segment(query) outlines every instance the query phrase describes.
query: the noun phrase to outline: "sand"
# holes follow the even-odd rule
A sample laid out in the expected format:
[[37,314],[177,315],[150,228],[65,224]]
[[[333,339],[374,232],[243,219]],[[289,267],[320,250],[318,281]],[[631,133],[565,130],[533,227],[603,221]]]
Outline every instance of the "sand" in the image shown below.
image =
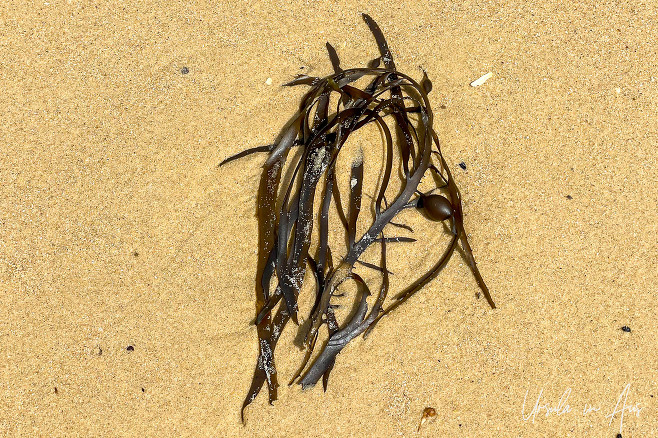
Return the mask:
[[[655,3],[543,2],[532,7],[524,2],[351,1],[335,4],[308,1],[99,3],[54,1],[5,3],[0,10],[0,83],[1,87],[0,168],[0,436],[225,436],[236,437],[551,436],[654,437],[658,431],[657,270],[658,47]],[[303,89],[279,86],[300,72],[321,76],[332,72],[324,46],[328,40],[336,47],[344,67],[363,66],[378,50],[360,16],[363,11],[371,14],[385,32],[399,69],[420,79],[422,65],[434,83],[431,99],[443,151],[463,195],[467,229],[476,258],[499,308],[492,310],[474,296],[478,289],[463,259],[455,256],[440,277],[379,325],[368,339],[357,338],[339,356],[327,391],[285,386],[304,354],[292,347],[293,328],[284,333],[278,364],[281,383],[278,402],[269,407],[264,393],[246,410],[247,425],[240,424],[239,408],[249,386],[258,348],[253,325],[256,242],[255,194],[264,157],[253,156],[218,169],[219,161],[241,150],[271,142],[298,105]],[[414,260],[391,256],[390,268],[401,282],[414,278]],[[438,415],[416,432],[424,408],[433,407]],[[490,71],[494,75],[478,88],[468,85]],[[438,233],[429,240],[442,246],[445,236]]]

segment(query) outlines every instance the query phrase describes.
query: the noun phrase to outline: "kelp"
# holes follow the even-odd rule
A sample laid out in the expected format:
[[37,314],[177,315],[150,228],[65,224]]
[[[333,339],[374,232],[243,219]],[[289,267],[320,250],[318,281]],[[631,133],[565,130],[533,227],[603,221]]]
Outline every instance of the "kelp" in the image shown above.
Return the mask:
[[[315,281],[315,295],[310,313],[306,319],[304,345],[306,352],[299,370],[289,383],[298,382],[304,388],[314,385],[322,378],[325,390],[338,353],[352,340],[362,334],[367,335],[379,320],[402,304],[438,275],[448,262],[460,243],[465,258],[491,309],[496,307],[475,262],[464,228],[461,196],[441,151],[438,137],[433,128],[433,115],[428,97],[433,85],[424,71],[420,83],[397,70],[390,50],[381,30],[371,17],[364,14],[364,19],[379,46],[380,55],[364,68],[342,69],[336,50],[327,42],[327,48],[334,73],[323,78],[299,75],[285,86],[310,86],[299,107],[274,144],[249,149],[224,160],[221,165],[254,153],[265,152],[269,154],[263,169],[257,200],[257,217],[259,222],[258,261],[256,280],[256,324],[259,341],[259,354],[251,385],[240,412],[244,423],[244,411],[266,383],[271,404],[277,397],[278,382],[274,354],[279,338],[289,319],[298,324],[298,300],[308,268]],[[386,226],[413,231],[408,225],[394,221],[400,212],[412,208],[419,210],[427,219],[444,224],[451,236],[450,243],[429,271],[388,300],[391,272],[387,267],[387,245],[412,242],[414,238],[389,236]],[[337,159],[349,137],[362,127],[375,124],[383,135],[385,158],[375,194],[363,197],[364,157],[359,155],[352,163],[345,211],[337,180]],[[348,280],[354,281],[358,290],[354,298],[356,311],[340,326],[335,313],[339,285]],[[334,260],[329,242],[330,211],[333,204],[345,234],[346,253],[338,260]],[[364,279],[353,270],[356,263],[381,274],[381,285],[374,294]],[[364,199],[370,199],[374,219],[363,235],[358,235],[357,225]],[[361,259],[363,254],[372,244],[380,247],[379,265]],[[425,194],[418,189],[421,180],[429,172],[436,187]],[[311,362],[322,326],[327,327],[328,339]],[[312,233],[317,225],[317,247],[311,255]],[[390,187],[392,178],[400,178],[399,187]],[[319,206],[315,205],[316,192],[321,189]],[[337,101],[335,112],[329,107]]]

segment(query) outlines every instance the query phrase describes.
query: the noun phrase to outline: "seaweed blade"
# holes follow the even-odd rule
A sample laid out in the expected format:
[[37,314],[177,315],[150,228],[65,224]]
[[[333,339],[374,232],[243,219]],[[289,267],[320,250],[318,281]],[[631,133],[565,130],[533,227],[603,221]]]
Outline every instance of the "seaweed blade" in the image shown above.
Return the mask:
[[[338,355],[349,342],[361,334],[367,335],[381,318],[397,308],[438,275],[448,262],[460,243],[470,268],[491,307],[495,305],[478,269],[464,229],[461,197],[441,152],[438,137],[432,126],[433,116],[428,97],[432,84],[425,71],[419,83],[396,69],[390,49],[377,23],[367,14],[362,15],[375,39],[381,55],[366,68],[343,69],[333,45],[326,45],[334,73],[323,78],[300,75],[285,85],[307,85],[311,87],[302,100],[298,111],[284,128],[276,144],[249,149],[224,160],[220,165],[257,152],[269,152],[262,173],[257,204],[259,227],[259,251],[256,281],[256,325],[259,342],[259,353],[251,385],[242,406],[241,417],[244,423],[244,410],[267,384],[270,405],[277,397],[278,382],[274,356],[278,339],[290,319],[297,325],[298,301],[308,265],[316,282],[304,344],[307,350],[300,368],[292,380],[307,388],[317,383],[322,376],[324,391]],[[385,228],[389,225],[413,232],[410,226],[394,221],[399,213],[412,207],[423,209],[423,194],[418,189],[419,183],[429,168],[445,201],[443,215],[429,218],[443,223],[450,229],[451,241],[433,267],[387,302],[390,286],[386,252],[388,244],[407,244],[417,240],[406,236],[386,237]],[[350,176],[348,210],[345,215],[337,182],[337,159],[352,133],[371,123],[375,124],[384,135],[384,169],[376,183],[376,193],[363,197],[364,161],[362,156],[353,161]],[[348,321],[340,325],[334,312],[340,285],[347,280],[355,280],[359,291],[354,299],[356,311]],[[345,254],[334,262],[329,242],[329,211],[333,202],[345,234]],[[373,297],[365,281],[353,269],[356,263],[375,271],[382,279],[378,294]],[[317,211],[318,218],[317,243],[314,255],[310,252],[316,212],[315,201],[317,186],[323,180],[325,185]],[[358,217],[365,199],[370,199],[374,218],[363,234],[358,235],[366,219]],[[372,244],[381,246],[380,265],[363,261],[362,256]],[[315,358],[311,361],[323,325],[329,334]],[[360,88],[358,80],[365,76],[372,77],[367,86]],[[288,153],[293,146],[301,146],[301,154],[290,154],[293,158],[289,160]],[[288,177],[280,188],[284,166]],[[330,102],[338,102],[334,112],[330,112]],[[392,178],[399,178],[399,183],[389,187]],[[274,292],[270,291],[270,283],[277,283]],[[379,59],[385,66],[379,69]]]

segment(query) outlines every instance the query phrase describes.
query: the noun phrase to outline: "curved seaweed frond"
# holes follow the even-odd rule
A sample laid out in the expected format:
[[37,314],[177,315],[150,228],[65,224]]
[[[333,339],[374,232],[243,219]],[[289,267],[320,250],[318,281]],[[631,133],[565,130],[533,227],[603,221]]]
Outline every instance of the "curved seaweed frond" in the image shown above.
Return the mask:
[[[278,386],[274,353],[279,337],[290,319],[298,325],[298,300],[307,269],[314,275],[316,295],[310,313],[306,319],[304,345],[306,353],[298,373],[292,378],[305,388],[314,385],[322,378],[325,389],[337,355],[352,339],[371,330],[379,320],[402,304],[441,272],[460,243],[467,262],[490,306],[496,308],[489,291],[477,267],[464,229],[461,196],[440,149],[438,137],[433,128],[433,115],[428,96],[433,86],[425,71],[420,82],[396,70],[391,52],[379,27],[369,15],[362,16],[374,36],[381,54],[365,68],[342,69],[336,50],[327,42],[327,48],[334,73],[322,78],[299,75],[285,86],[309,86],[299,108],[274,144],[246,150],[224,160],[221,165],[253,153],[268,152],[261,178],[257,202],[257,215],[259,223],[258,262],[256,281],[256,324],[259,341],[259,354],[252,382],[241,411],[243,422],[245,409],[267,383],[270,404],[276,399]],[[412,242],[413,238],[385,236],[386,225],[413,231],[408,225],[394,221],[400,212],[417,207],[428,219],[446,224],[452,237],[448,246],[431,269],[387,302],[390,272],[387,267],[387,245]],[[384,162],[376,193],[370,196],[374,219],[363,234],[358,234],[357,225],[363,202],[364,157],[359,156],[352,163],[346,213],[337,181],[337,159],[347,141],[354,132],[372,123],[382,132],[384,142]],[[340,326],[335,314],[339,284],[349,280],[354,281],[359,291],[355,297],[356,311]],[[334,264],[329,239],[329,212],[333,203],[344,230],[346,247],[344,256]],[[352,270],[357,263],[381,274],[381,285],[374,295],[362,277]],[[360,259],[372,244],[381,246],[380,265]],[[419,182],[429,170],[437,187],[426,194],[418,190]],[[322,325],[327,327],[328,339],[311,362]],[[310,254],[314,225],[318,227],[316,254]],[[319,184],[321,189],[319,209],[314,204]],[[283,168],[290,169],[290,179],[283,176]],[[301,147],[300,153],[290,154],[292,147]],[[389,183],[397,177],[401,180],[394,187]],[[329,107],[337,101],[335,112]]]

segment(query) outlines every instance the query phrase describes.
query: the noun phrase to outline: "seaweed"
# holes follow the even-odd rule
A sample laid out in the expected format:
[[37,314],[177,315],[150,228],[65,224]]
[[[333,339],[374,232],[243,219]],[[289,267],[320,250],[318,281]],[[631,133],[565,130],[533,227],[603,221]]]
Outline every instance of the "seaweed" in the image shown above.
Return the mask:
[[[270,404],[277,399],[278,382],[274,354],[279,337],[290,319],[298,326],[298,302],[307,269],[315,281],[315,295],[310,313],[300,328],[304,330],[303,343],[306,353],[298,371],[289,383],[299,382],[306,389],[322,379],[325,390],[338,353],[352,340],[362,334],[366,336],[381,318],[392,312],[438,275],[461,243],[462,253],[491,309],[495,305],[477,266],[464,228],[461,196],[441,151],[438,137],[433,128],[433,115],[428,97],[433,85],[424,70],[420,83],[396,69],[391,52],[380,28],[369,15],[362,15],[376,41],[381,54],[364,68],[342,69],[336,49],[326,43],[334,73],[322,78],[299,74],[285,86],[310,86],[299,107],[274,144],[248,149],[224,160],[219,166],[255,153],[268,153],[260,181],[257,202],[257,216],[259,225],[255,323],[259,340],[259,354],[251,385],[241,409],[241,418],[244,423],[244,412],[266,383]],[[388,301],[391,271],[387,268],[387,245],[412,242],[413,238],[388,235],[391,228],[413,231],[411,226],[393,220],[406,209],[417,209],[429,220],[443,224],[451,238],[447,248],[429,270]],[[338,184],[338,157],[350,136],[363,127],[373,124],[378,128],[384,140],[384,158],[376,192],[373,196],[363,193],[364,159],[360,154],[352,161],[346,213]],[[335,313],[340,285],[349,280],[356,284],[355,312],[340,325]],[[339,259],[334,259],[329,239],[331,208],[333,204],[345,235],[345,254]],[[364,279],[353,270],[356,263],[381,275],[381,284],[374,295]],[[364,200],[368,200],[374,220],[360,236],[357,227]],[[362,260],[363,253],[374,244],[380,247],[379,264]],[[436,188],[422,193],[418,187],[424,176],[429,173]],[[327,327],[327,339],[311,362],[322,326]],[[397,177],[398,185],[390,184]]]

